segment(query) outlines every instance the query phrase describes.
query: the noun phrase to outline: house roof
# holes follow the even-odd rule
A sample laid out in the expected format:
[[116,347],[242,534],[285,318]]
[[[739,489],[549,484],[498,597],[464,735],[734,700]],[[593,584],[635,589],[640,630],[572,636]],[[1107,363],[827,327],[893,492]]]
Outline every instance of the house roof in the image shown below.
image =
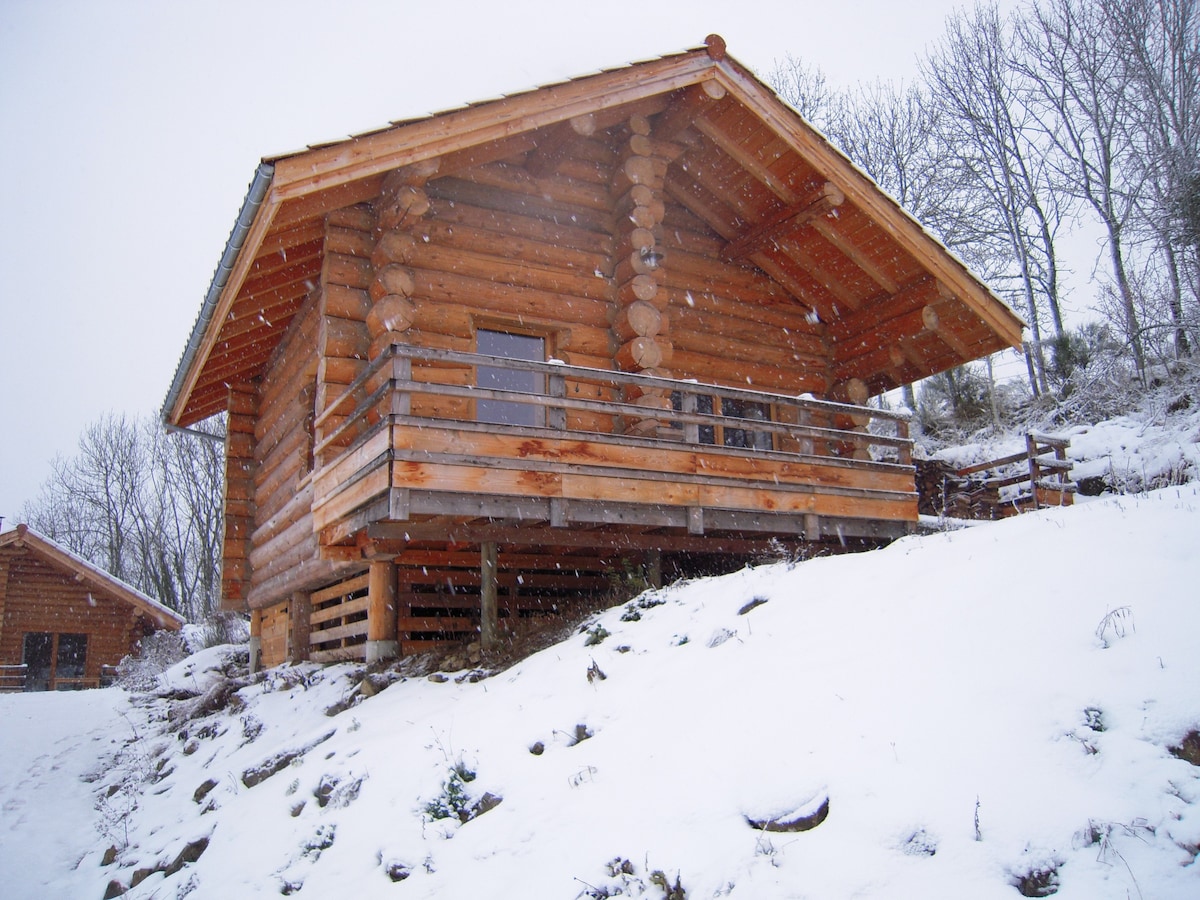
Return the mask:
[[781,297],[804,306],[826,325],[833,381],[863,378],[875,393],[1020,343],[1023,322],[944,247],[751,72],[726,53],[723,40],[713,34],[702,47],[440,113],[264,160],[256,173],[164,403],[163,418],[176,425],[188,425],[225,409],[228,385],[258,377],[321,273],[324,216],[332,210],[377,199],[389,172],[438,160],[437,177],[496,161],[525,166],[529,177],[559,180],[553,154],[569,152],[568,126],[584,122],[592,140],[616,139],[633,115],[642,115],[653,127],[649,137],[675,145],[679,153],[668,172],[665,191],[725,242],[724,259],[760,270],[779,285]]
[[0,548],[14,547],[28,550],[52,566],[73,575],[77,580],[94,588],[103,591],[128,604],[154,622],[160,629],[177,630],[185,624],[185,620],[175,612],[126,583],[63,547],[56,542],[23,524],[19,524],[15,529],[0,535]]

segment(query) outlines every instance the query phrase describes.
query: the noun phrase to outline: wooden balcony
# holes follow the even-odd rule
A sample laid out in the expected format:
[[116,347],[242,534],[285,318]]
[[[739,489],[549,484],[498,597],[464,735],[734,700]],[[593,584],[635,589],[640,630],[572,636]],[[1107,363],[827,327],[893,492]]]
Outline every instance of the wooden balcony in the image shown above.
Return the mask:
[[[870,408],[650,376],[393,344],[315,420],[312,521],[326,558],[337,559],[373,542],[509,540],[536,529],[541,544],[736,552],[738,542],[783,537],[800,540],[888,539],[908,532],[918,517],[906,415]],[[545,389],[529,392],[477,387],[478,368],[531,374]],[[502,410],[509,421],[479,422],[480,402]]]

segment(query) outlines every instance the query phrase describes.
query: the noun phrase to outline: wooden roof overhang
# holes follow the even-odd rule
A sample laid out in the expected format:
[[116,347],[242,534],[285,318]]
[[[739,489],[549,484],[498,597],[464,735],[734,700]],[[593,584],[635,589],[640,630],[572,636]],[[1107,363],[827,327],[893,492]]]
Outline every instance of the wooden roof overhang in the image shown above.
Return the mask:
[[20,523],[14,530],[0,535],[0,548],[9,547],[27,550],[52,567],[97,591],[103,592],[126,604],[161,628],[178,631],[186,622],[182,617],[153,599],[25,525]]
[[653,126],[650,135],[672,158],[665,180],[665,194],[712,230],[714,248],[723,259],[758,271],[779,288],[762,302],[798,302],[821,324],[830,360],[830,387],[860,378],[873,394],[1020,344],[1023,322],[947,250],[746,68],[725,54],[724,41],[711,35],[704,47],[410,121],[263,162],[182,359],[163,409],[165,421],[184,427],[225,409],[229,385],[261,376],[292,318],[318,281],[323,257],[324,216],[332,210],[378,199],[388,173],[437,161],[437,179],[489,164],[523,167],[523,177],[570,180],[558,170],[579,151],[582,132],[592,144],[628,140],[627,121],[640,114]]

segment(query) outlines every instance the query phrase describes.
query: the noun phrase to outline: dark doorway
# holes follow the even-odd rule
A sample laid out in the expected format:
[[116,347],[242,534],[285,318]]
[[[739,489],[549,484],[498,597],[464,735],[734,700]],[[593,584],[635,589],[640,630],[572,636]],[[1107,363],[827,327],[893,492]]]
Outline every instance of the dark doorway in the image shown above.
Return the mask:
[[27,667],[25,686],[25,691],[36,691],[74,689],[86,686],[86,670],[88,635],[81,634],[27,633],[24,638],[23,661]]
[[25,691],[44,691],[49,689],[53,671],[54,649],[53,650],[54,635],[47,633],[27,633],[24,638],[23,663],[27,666],[25,684]]

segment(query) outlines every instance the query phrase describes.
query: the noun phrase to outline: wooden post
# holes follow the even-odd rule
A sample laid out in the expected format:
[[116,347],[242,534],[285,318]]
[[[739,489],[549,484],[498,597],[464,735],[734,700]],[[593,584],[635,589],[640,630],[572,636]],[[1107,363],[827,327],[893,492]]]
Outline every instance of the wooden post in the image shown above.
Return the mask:
[[662,553],[660,550],[653,550],[649,552],[646,562],[646,574],[647,580],[651,587],[658,589],[662,587],[663,582]]
[[[548,408],[547,417],[547,426],[557,430],[565,430],[567,426],[567,416],[565,407],[556,405]],[[549,396],[556,399],[566,398],[566,386],[565,379],[562,375],[552,374],[548,380]]]
[[1038,444],[1033,434],[1026,434],[1026,445],[1030,482],[1032,508],[1036,510],[1042,508],[1041,498],[1038,483],[1042,473],[1038,464]]
[[486,651],[494,649],[498,644],[499,635],[497,598],[498,590],[497,564],[498,560],[497,546],[496,542],[482,542],[481,548],[481,648]]
[[368,581],[368,623],[365,661],[369,664],[398,656],[399,652],[397,625],[397,580],[395,564],[389,560],[377,560],[370,563]]
[[[912,450],[912,444],[904,444],[898,450],[898,462],[902,465],[910,466],[913,465]],[[905,419],[901,419],[896,421],[897,431],[897,437],[906,440],[910,437],[910,431],[909,420]]]
[[810,541],[815,541],[820,540],[821,534],[820,516],[808,512],[804,516],[804,539]]
[[250,624],[249,653],[249,672],[254,673],[261,669],[261,644],[262,622],[262,612],[258,608],[251,611]]
[[289,635],[290,657],[292,662],[304,661],[309,659],[311,644],[311,595],[307,592],[297,591],[292,594],[289,606]]

